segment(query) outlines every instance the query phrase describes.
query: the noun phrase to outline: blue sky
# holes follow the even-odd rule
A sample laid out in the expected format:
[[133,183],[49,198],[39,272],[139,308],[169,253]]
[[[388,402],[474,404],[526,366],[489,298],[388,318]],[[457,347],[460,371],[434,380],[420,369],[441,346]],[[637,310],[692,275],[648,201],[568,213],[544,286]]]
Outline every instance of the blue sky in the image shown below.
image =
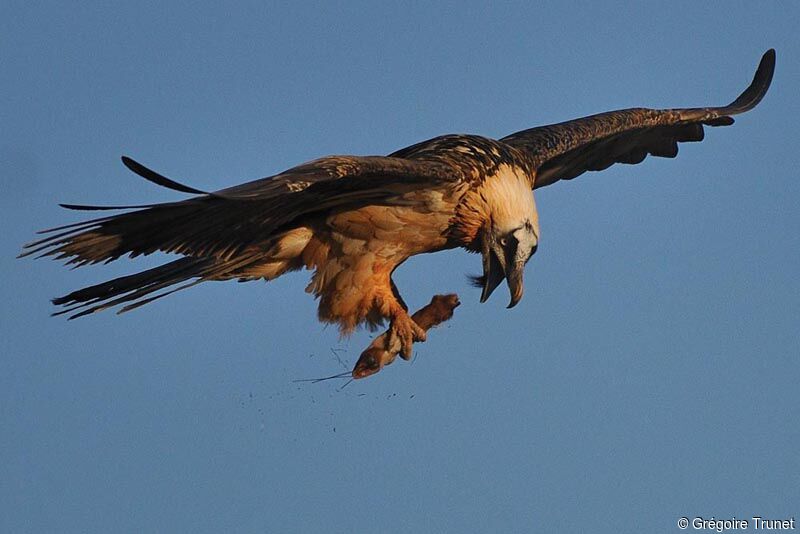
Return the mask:
[[[799,7],[794,3],[598,3],[300,4],[173,2],[5,2],[0,10],[2,211],[0,384],[0,530],[7,532],[287,532],[676,531],[679,517],[784,517],[800,514],[800,458],[797,453],[800,364],[800,191],[796,160],[800,72]],[[649,159],[639,166],[618,166],[537,192],[542,234],[540,251],[526,269],[526,298],[511,311],[502,292],[481,306],[465,275],[480,272],[480,257],[457,251],[415,258],[398,270],[397,284],[414,310],[436,293],[458,292],[463,303],[450,323],[432,332],[412,364],[399,361],[368,381],[296,383],[294,379],[330,375],[350,368],[371,337],[364,330],[345,340],[316,321],[316,302],[303,292],[309,273],[291,275],[269,284],[208,283],[123,316],[107,313],[72,322],[50,317],[50,297],[158,263],[161,257],[70,271],[53,262],[13,259],[37,229],[78,220],[56,203],[138,203],[182,198],[138,179],[118,162],[123,153],[201,189],[217,189],[277,172],[326,153],[382,154],[441,133],[468,132],[492,136],[616,108],[725,105],[748,84],[763,51],[777,48],[777,67],[772,89],[761,105],[728,128],[709,129],[704,143],[683,145],[677,160]]]

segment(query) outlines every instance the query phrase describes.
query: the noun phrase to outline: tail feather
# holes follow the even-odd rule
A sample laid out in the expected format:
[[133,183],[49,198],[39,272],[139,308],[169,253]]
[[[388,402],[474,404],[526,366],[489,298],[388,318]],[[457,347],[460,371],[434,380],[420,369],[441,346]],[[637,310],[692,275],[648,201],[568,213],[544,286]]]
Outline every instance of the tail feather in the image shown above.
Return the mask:
[[134,310],[135,309],[144,305],[182,290],[198,284],[205,280],[199,279],[180,286],[176,288],[145,299],[140,300],[131,304],[126,305],[116,313],[119,314]]
[[[138,273],[121,277],[99,284],[80,289],[69,294],[52,300],[54,305],[65,306],[65,309],[53,313],[53,316],[74,313],[68,319],[73,319],[112,307],[116,305],[137,300],[159,290],[196,277],[201,277],[214,265],[214,260],[209,258],[197,258],[185,257],[160,266]],[[202,278],[191,284],[202,282]],[[156,299],[151,297],[148,302]],[[172,293],[177,290],[167,292]]]
[[[64,296],[53,299],[52,304],[66,308],[51,314],[55,316],[70,314],[69,319],[74,319],[119,305],[126,304],[118,313],[124,313],[176,292],[209,280],[224,280],[238,277],[244,271],[259,260],[259,254],[257,252],[225,261],[210,257],[184,257],[154,268],[131,275],[120,277],[106,282],[81,289]],[[159,294],[148,296],[161,290],[194,279],[195,280]]]

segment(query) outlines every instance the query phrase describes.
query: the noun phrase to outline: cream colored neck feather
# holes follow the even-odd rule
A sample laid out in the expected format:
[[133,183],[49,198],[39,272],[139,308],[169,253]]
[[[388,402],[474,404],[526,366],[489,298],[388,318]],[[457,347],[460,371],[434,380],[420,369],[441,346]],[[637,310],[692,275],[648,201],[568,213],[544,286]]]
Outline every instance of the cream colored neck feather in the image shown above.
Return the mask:
[[534,227],[537,237],[539,233],[538,216],[529,178],[520,170],[508,165],[501,165],[496,174],[487,178],[481,186],[466,193],[456,212],[455,230],[456,236],[466,248],[475,249],[475,240],[479,236],[481,229],[487,226],[495,231],[508,232],[520,227],[527,221]]

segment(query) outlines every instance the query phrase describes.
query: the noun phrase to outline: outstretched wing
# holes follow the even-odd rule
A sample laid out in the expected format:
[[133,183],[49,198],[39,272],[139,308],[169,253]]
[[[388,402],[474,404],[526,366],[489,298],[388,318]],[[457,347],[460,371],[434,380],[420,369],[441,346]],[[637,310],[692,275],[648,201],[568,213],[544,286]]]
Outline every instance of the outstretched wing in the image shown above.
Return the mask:
[[[399,158],[375,156],[329,156],[295,167],[277,175],[178,202],[143,206],[129,206],[137,210],[46,230],[49,236],[25,246],[23,256],[37,253],[43,256],[54,256],[77,265],[111,261],[129,253],[132,257],[158,251],[179,253],[196,257],[215,257],[221,260],[229,260],[249,247],[267,246],[274,233],[304,217],[337,209],[347,209],[368,204],[389,204],[401,202],[401,195],[413,189],[433,187],[440,183],[459,179],[461,171],[445,162],[407,160]],[[185,192],[199,191],[170,180],[126,157],[125,165],[154,183]],[[101,206],[64,205],[74,209],[106,209]]]
[[701,141],[704,136],[704,126],[726,126],[734,123],[732,116],[748,111],[757,105],[766,93],[772,80],[775,64],[775,51],[770,49],[763,56],[750,86],[732,103],[723,107],[693,108],[661,110],[638,108],[608,112],[561,123],[524,130],[505,137],[502,141],[528,154],[537,170],[533,188],[546,186],[560,180],[572,179],[586,172],[603,170],[615,163],[637,164],[644,160],[647,155],[672,158],[678,154],[678,142]]

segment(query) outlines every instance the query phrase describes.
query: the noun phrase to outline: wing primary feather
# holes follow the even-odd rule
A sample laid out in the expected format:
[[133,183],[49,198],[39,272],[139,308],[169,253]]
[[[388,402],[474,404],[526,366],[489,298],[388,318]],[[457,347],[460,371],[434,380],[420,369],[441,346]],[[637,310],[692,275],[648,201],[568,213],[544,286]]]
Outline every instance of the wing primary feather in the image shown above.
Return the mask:
[[776,53],[774,49],[769,49],[762,57],[752,82],[734,101],[724,108],[730,113],[741,113],[749,110],[756,106],[764,97],[771,83],[774,73],[776,58]]
[[63,230],[70,228],[76,228],[82,226],[87,226],[94,223],[98,223],[104,222],[113,218],[115,216],[106,216],[88,220],[81,221],[37,231],[36,234],[41,235]]
[[734,124],[734,119],[729,116],[746,112],[754,108],[763,98],[769,89],[774,73],[776,58],[776,53],[774,49],[769,49],[762,57],[750,85],[731,103],[722,107],[700,108],[681,110],[680,116],[682,120],[700,120],[704,124],[711,126],[727,126]]
[[164,176],[146,167],[140,163],[126,156],[122,156],[122,161],[125,166],[132,171],[142,177],[151,182],[166,188],[181,192],[193,194],[210,194],[207,192],[179,183]]
[[157,204],[129,205],[105,206],[73,204],[59,203],[59,206],[66,209],[80,211],[99,211],[112,210],[135,209],[143,209],[155,206]]
[[69,240],[70,235],[81,231],[88,230],[98,225],[88,224],[86,226],[69,229],[61,233],[53,235],[28,243],[23,246],[23,251],[16,257],[22,258],[36,253],[49,247],[64,243]]

